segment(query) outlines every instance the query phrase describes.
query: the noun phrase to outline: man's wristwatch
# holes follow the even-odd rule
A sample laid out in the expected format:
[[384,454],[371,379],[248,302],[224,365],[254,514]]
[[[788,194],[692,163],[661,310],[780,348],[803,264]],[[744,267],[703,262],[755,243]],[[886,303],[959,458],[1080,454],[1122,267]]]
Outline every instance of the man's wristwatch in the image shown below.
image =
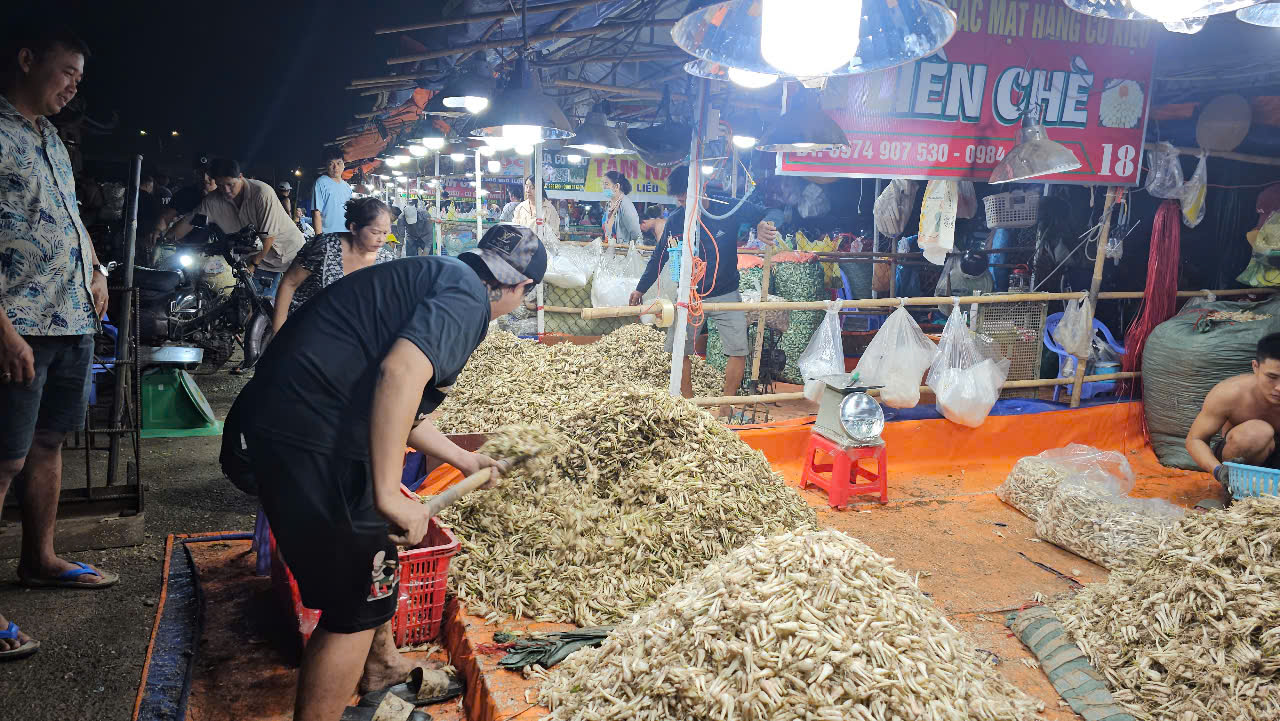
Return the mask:
[[101,264],[97,264],[93,269],[102,274],[105,278],[109,276],[109,270],[108,266]]

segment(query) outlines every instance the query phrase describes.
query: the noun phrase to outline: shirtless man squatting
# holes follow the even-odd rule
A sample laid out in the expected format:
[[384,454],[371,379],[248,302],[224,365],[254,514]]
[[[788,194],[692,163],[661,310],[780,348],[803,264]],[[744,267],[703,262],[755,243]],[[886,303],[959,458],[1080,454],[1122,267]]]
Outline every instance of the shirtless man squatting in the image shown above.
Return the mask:
[[[1187,435],[1185,446],[1194,461],[1203,469],[1225,485],[1228,477],[1224,460],[1262,467],[1280,467],[1280,458],[1277,454],[1277,430],[1280,426],[1280,333],[1273,333],[1259,340],[1251,373],[1235,376],[1218,383],[1207,395],[1200,411]],[[1214,436],[1220,434],[1223,439],[1214,441]]]

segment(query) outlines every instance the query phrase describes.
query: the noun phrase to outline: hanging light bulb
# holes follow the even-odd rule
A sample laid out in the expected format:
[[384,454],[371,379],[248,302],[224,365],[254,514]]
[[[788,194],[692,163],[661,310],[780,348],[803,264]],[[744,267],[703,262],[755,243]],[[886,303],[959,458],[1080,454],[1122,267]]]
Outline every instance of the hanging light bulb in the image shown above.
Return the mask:
[[587,115],[583,122],[575,131],[575,135],[571,142],[566,142],[565,147],[580,149],[592,155],[605,154],[620,154],[626,150],[616,131],[608,123],[603,106],[598,104]]
[[729,80],[735,84],[745,88],[756,89],[767,87],[777,81],[777,76],[772,74],[760,73],[739,68],[729,67],[727,70],[727,76]]
[[443,136],[439,137],[428,137],[423,139],[422,141],[424,145],[428,150],[437,151],[444,147],[446,140]]
[[530,125],[503,125],[501,128],[502,137],[513,144],[534,144],[542,142],[542,131],[540,126]]
[[495,160],[489,160],[486,165],[487,169],[490,174],[497,174],[501,171],[502,167],[501,161]]
[[384,159],[384,163],[389,167],[394,168],[399,166],[401,162],[397,156],[389,156]]
[[466,159],[466,155],[460,152],[450,153],[450,158],[456,163],[461,163]]
[[398,177],[404,175],[403,171],[397,170],[393,170],[391,175]]
[[398,154],[394,156],[398,164],[401,164],[409,162],[410,158],[408,155],[402,154]]
[[510,149],[514,144],[510,139],[503,136],[484,137],[484,143],[495,150],[502,151]]
[[827,74],[847,64],[857,55],[861,34],[862,0],[762,0],[760,52],[766,61],[786,74],[796,76],[810,76]]
[[732,138],[733,144],[740,149],[749,149],[755,146],[758,141],[758,138],[748,135],[735,134]]
[[491,157],[497,152],[495,148],[491,146],[487,145],[483,145],[476,149],[482,157]]
[[493,109],[486,113],[482,122],[469,131],[472,137],[488,137],[500,135],[510,139],[513,144],[533,144],[547,140],[565,139],[574,135],[563,112],[550,97],[544,94],[537,76],[531,69],[527,60],[522,58],[517,61],[508,85],[493,102]]
[[570,164],[578,164],[582,162],[582,156],[578,154],[569,154],[565,157]]
[[595,144],[581,144],[573,146],[574,147],[580,149],[591,155],[605,154],[607,150],[604,146]]
[[709,176],[715,173],[715,167],[712,165],[702,165],[701,170],[702,174]]
[[491,72],[483,62],[477,62],[455,77],[439,92],[434,94],[424,109],[425,114],[458,117],[466,113],[475,114],[482,113],[489,105],[489,99],[495,93],[495,83]]
[[531,155],[534,150],[533,146],[528,144],[519,144],[514,146],[514,151],[521,155]]
[[418,157],[425,157],[429,152],[425,146],[417,144],[413,144],[408,147],[408,151],[411,156]]
[[1040,120],[1040,106],[1032,106],[1024,115],[1023,125],[1019,132],[1017,143],[992,171],[988,184],[995,184],[1022,181],[1042,176],[1065,172],[1079,168],[1081,164],[1073,152],[1065,146],[1049,139],[1046,129]]

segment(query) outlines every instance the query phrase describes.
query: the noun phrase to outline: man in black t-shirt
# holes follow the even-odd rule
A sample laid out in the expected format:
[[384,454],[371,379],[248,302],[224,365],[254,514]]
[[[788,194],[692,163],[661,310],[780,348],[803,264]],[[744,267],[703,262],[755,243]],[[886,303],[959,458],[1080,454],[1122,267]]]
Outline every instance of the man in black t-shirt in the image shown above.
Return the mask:
[[307,645],[300,672],[294,718],[307,721],[337,721],[359,680],[366,691],[401,682],[409,669],[396,650],[389,630],[398,595],[397,548],[387,534],[395,531],[412,548],[425,538],[429,520],[425,506],[401,495],[400,484],[405,444],[470,474],[499,462],[459,448],[425,417],[441,403],[493,319],[516,309],[529,285],[540,282],[547,266],[546,250],[529,229],[503,224],[490,228],[476,248],[457,258],[424,255],[371,266],[333,283],[296,312],[271,343],[228,416],[224,443],[236,443],[247,452],[262,504],[281,553],[297,581],[304,605],[322,611],[318,627]]

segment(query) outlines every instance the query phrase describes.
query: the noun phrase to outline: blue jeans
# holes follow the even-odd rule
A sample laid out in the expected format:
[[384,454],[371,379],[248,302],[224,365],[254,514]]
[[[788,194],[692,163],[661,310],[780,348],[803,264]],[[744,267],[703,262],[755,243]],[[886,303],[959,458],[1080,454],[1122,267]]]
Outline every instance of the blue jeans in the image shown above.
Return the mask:
[[275,298],[283,273],[274,271],[269,271],[258,268],[254,270],[253,278],[258,287],[258,296],[272,300]]
[[87,334],[67,336],[23,336],[33,351],[35,378],[29,385],[12,382],[0,382],[0,461],[26,458],[36,430],[69,433],[83,429],[88,404],[94,348],[94,335]]

